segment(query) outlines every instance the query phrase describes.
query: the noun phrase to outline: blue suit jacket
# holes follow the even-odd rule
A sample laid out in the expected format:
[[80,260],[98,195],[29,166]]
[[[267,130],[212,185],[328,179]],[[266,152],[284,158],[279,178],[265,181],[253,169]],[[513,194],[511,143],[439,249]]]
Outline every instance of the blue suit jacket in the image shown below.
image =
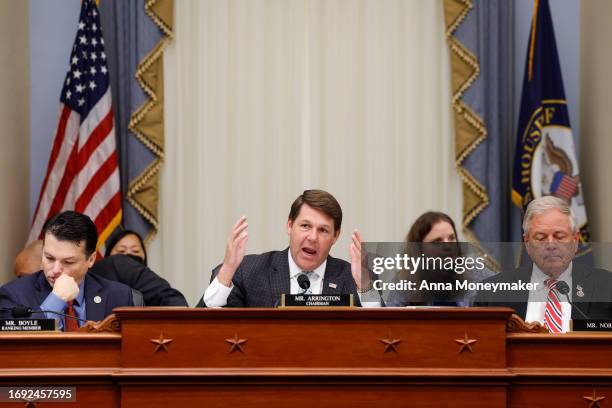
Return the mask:
[[[575,320],[585,319],[576,309],[576,306],[591,319],[612,319],[612,272],[602,269],[594,268],[574,262],[572,272],[572,293],[578,293],[578,287],[583,288],[579,290],[585,294],[581,297],[572,295],[575,307],[572,306],[571,318]],[[505,306],[515,309],[517,315],[525,320],[527,311],[529,291],[507,291],[494,294],[490,291],[481,291],[476,296],[474,306],[493,307]],[[502,272],[482,281],[487,283],[506,282],[530,282],[532,271],[532,267],[522,267],[513,272]],[[561,301],[566,301],[562,296]]]
[[[111,313],[113,308],[133,305],[131,289],[122,283],[111,281],[87,272],[84,283],[84,293],[86,304],[86,320],[97,321],[102,320]],[[52,290],[45,277],[43,270],[39,272],[16,279],[0,288],[0,308],[9,309],[18,306],[29,306],[33,311],[40,310],[40,306]],[[0,311],[0,317],[5,318],[11,318],[11,311]],[[93,301],[97,295],[100,299],[100,304]]]

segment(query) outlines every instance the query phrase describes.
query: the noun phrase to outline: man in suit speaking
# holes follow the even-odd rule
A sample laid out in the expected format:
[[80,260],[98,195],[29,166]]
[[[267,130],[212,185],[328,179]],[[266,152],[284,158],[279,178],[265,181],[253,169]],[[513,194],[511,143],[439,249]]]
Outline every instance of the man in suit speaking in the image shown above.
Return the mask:
[[56,318],[60,329],[71,331],[78,329],[77,319],[65,318],[51,312],[61,313],[80,319],[96,321],[102,320],[111,313],[113,308],[123,306],[133,306],[132,291],[128,286],[87,273],[96,259],[97,230],[95,224],[88,216],[72,211],[65,211],[50,219],[43,228],[42,270],[15,280],[0,288],[0,306],[3,310],[4,317],[10,317],[10,309],[21,306],[29,307],[34,311],[50,311],[44,315],[48,318]]
[[570,319],[612,319],[612,272],[587,266],[574,261],[579,241],[579,230],[573,210],[565,200],[552,196],[544,196],[532,200],[526,209],[523,221],[523,237],[526,249],[533,263],[532,267],[524,267],[511,272],[500,273],[484,281],[491,283],[527,282],[536,285],[535,289],[494,294],[489,291],[479,291],[475,301],[475,306],[506,306],[514,308],[519,316],[528,322],[540,322],[553,333],[567,332],[570,328]]
[[245,255],[245,250],[248,239],[248,226],[246,217],[241,217],[234,226],[228,238],[223,264],[213,270],[214,278],[197,306],[202,307],[273,307],[278,305],[281,294],[298,294],[303,292],[298,283],[298,276],[305,274],[311,283],[306,293],[329,295],[334,294],[353,294],[361,300],[362,306],[373,307],[380,306],[380,297],[373,289],[368,275],[361,276],[361,236],[357,230],[353,231],[350,249],[351,263],[329,256],[330,251],[340,234],[342,219],[342,210],[336,199],[330,193],[320,190],[306,190],[292,203],[286,227],[289,238],[289,248],[282,251],[273,251],[257,255]]

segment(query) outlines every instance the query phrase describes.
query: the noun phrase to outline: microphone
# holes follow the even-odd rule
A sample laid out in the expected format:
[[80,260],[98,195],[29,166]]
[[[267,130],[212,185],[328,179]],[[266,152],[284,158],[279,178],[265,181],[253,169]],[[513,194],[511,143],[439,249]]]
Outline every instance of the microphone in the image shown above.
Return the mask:
[[73,319],[82,322],[86,323],[87,320],[79,318],[75,316],[71,316],[64,313],[54,311],[50,310],[33,310],[29,307],[21,305],[10,308],[2,308],[3,311],[10,311],[13,318],[29,318],[34,313],[49,313]]
[[304,293],[309,289],[311,285],[310,280],[306,274],[302,273],[303,274],[298,275],[297,280],[299,286],[303,289],[303,293]]
[[23,318],[30,317],[32,312],[31,308],[24,306],[15,306],[17,307],[7,308],[0,308],[0,311],[5,312],[11,312],[11,316],[14,318]]
[[570,291],[569,285],[565,282],[564,281],[560,281],[556,284],[555,288],[560,294],[565,295],[566,298],[568,302],[573,307],[587,320],[589,320],[589,317],[579,308],[571,301],[568,294]]
[[40,310],[41,313],[50,313],[65,317],[85,323],[89,322],[87,321],[89,320],[79,318],[79,317],[67,315],[67,314],[59,312],[48,310]]
[[24,306],[17,306],[13,308],[12,307],[11,313],[13,317],[18,318],[26,318],[31,316],[32,312],[31,308]]

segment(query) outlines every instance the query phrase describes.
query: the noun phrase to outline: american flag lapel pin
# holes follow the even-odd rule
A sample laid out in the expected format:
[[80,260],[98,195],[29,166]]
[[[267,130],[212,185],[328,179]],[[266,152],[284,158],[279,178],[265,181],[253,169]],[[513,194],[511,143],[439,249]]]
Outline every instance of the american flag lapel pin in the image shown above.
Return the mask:
[[330,282],[329,285],[329,287],[335,289],[337,288],[337,284],[332,282]]

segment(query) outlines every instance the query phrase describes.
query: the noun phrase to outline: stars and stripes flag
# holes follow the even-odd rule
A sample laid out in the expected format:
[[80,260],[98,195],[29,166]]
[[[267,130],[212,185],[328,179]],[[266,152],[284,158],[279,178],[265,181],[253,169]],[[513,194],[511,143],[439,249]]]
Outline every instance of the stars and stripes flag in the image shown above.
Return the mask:
[[98,248],[121,221],[121,192],[109,79],[99,14],[95,0],[83,0],[81,8],[77,33],[70,57],[69,66],[60,97],[59,118],[46,173],[33,219],[28,242],[41,238],[42,228],[46,220],[63,210],[74,210],[88,215],[95,223],[99,234]]

